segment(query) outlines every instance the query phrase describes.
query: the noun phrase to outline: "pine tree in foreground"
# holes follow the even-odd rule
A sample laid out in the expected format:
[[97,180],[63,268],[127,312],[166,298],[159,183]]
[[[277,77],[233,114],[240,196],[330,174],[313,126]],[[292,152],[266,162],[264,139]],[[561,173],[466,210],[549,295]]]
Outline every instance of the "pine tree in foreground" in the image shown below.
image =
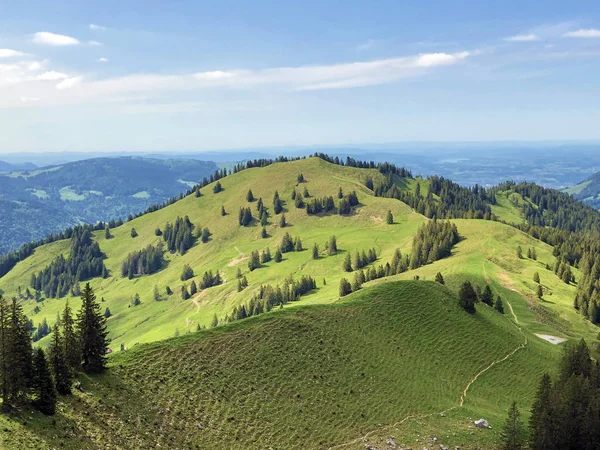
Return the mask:
[[494,305],[494,307],[499,313],[504,314],[504,310],[502,298],[499,296],[498,296]]
[[53,332],[52,341],[49,348],[49,362],[53,374],[55,386],[58,393],[62,395],[67,395],[71,394],[72,371],[69,368],[64,350],[64,345],[59,326],[55,328]]
[[35,392],[34,406],[41,412],[47,415],[51,415],[55,414],[56,408],[56,393],[44,351],[40,347],[35,351],[33,365],[34,363],[34,380],[33,385]]
[[100,307],[96,299],[96,297],[89,283],[87,283],[81,296],[82,302],[82,306],[77,318],[77,322],[80,339],[82,362],[82,368],[87,373],[102,373],[106,368],[106,354],[108,347],[108,343],[106,327],[106,320],[100,311]]
[[470,282],[466,281],[461,287],[459,293],[459,305],[466,311],[471,314],[476,313],[475,304],[478,298],[477,295]]
[[520,413],[514,400],[508,412],[508,416],[501,432],[502,446],[502,450],[521,450],[525,448],[525,436],[523,423],[520,417]]
[[71,375],[77,372],[81,369],[81,345],[75,327],[72,311],[67,300],[62,316],[62,323],[63,333],[62,337],[63,345],[63,349]]

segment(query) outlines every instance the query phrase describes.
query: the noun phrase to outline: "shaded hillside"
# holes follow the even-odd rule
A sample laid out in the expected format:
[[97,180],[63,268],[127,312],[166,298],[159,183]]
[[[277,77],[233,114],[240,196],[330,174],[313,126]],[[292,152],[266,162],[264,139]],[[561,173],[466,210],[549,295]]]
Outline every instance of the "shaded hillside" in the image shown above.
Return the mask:
[[213,162],[185,160],[163,160],[127,157],[115,158],[101,158],[74,162],[63,165],[29,171],[0,175],[0,230],[0,253],[4,253],[27,242],[40,239],[49,234],[80,223],[91,223],[126,217],[130,214],[145,210],[148,206],[159,203],[184,191],[217,169]]

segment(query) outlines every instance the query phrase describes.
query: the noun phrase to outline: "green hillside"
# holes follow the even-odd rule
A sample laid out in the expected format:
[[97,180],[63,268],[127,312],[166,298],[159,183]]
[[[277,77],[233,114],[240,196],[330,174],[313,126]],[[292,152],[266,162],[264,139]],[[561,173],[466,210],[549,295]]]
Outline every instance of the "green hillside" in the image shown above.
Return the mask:
[[[196,330],[197,325],[208,327],[215,313],[221,319],[237,305],[247,302],[262,284],[279,284],[292,273],[297,278],[304,274],[317,277],[318,291],[302,300],[311,303],[331,302],[337,299],[338,283],[343,274],[342,263],[346,253],[377,248],[382,263],[390,260],[396,247],[409,250],[416,230],[426,219],[397,200],[375,197],[363,184],[370,175],[376,180],[383,178],[379,171],[337,166],[316,158],[293,162],[274,164],[268,167],[249,169],[221,180],[224,191],[213,194],[213,184],[203,188],[201,197],[189,196],[161,210],[142,216],[111,231],[113,238],[106,240],[102,230],[94,234],[107,258],[105,262],[111,276],[106,279],[92,279],[92,285],[98,296],[104,298],[113,315],[109,320],[109,329],[117,347],[122,343],[129,347],[138,342],[149,342]],[[208,227],[213,235],[206,245],[199,242],[184,255],[166,253],[166,268],[154,274],[130,280],[121,276],[121,264],[129,253],[163,241],[154,230],[187,215],[196,228]],[[308,216],[305,210],[296,208],[291,198],[292,190],[302,191],[306,186],[311,196],[336,195],[340,186],[346,194],[355,190],[361,203],[355,214],[348,216],[330,215]],[[0,280],[0,288],[9,296],[28,286],[33,267],[38,272],[62,252],[68,257],[69,241],[58,241],[39,248]],[[279,216],[271,214],[267,240],[262,238],[260,224],[242,228],[237,221],[240,207],[251,207],[256,217],[256,202],[248,203],[245,197],[249,189],[272,210],[272,198],[277,189],[283,201],[288,225],[284,230],[279,225]],[[301,238],[305,251],[284,254],[283,263],[270,262],[249,274],[247,264],[251,251],[269,248],[273,253],[286,232]],[[197,284],[206,270],[219,271],[227,283],[204,291],[191,300],[183,301],[179,295],[183,268],[187,263],[193,268]],[[32,300],[24,302],[25,312],[36,324],[45,318],[51,325],[64,305],[65,299],[49,299],[40,304]],[[332,235],[336,235],[341,253],[328,257],[324,246]],[[236,275],[238,268],[247,276],[250,286],[238,294]],[[316,261],[312,259],[311,249],[315,242],[320,246],[322,257]],[[387,226],[384,219],[388,210],[392,211],[396,224]],[[141,306],[130,307],[131,301],[137,292],[141,298]],[[162,297],[158,302],[153,299],[154,286],[158,286]],[[297,174],[302,172],[307,181],[297,186]],[[175,292],[170,296],[164,294],[167,285]],[[136,229],[139,237],[131,238],[131,227]],[[40,306],[41,312],[33,314],[35,306]],[[76,297],[69,300],[75,305],[80,300]],[[221,217],[221,205],[228,213]]]
[[[468,417],[483,415],[497,425],[513,397],[524,403],[531,399],[536,378],[556,360],[557,348],[518,330],[510,316],[483,307],[473,317],[459,308],[453,291],[435,283],[412,281],[386,284],[362,290],[333,305],[303,306],[257,317],[185,337],[144,346],[113,356],[110,369],[105,376],[84,380],[83,391],[61,404],[56,422],[36,415],[2,424],[11,432],[3,434],[3,447],[16,448],[24,442],[34,442],[37,449],[66,444],[65,448],[134,448],[159,446],[166,448],[327,448],[349,442],[348,448],[364,448],[364,443],[355,440],[368,433],[400,436],[389,425],[409,419],[413,431],[424,436],[438,425],[446,430],[438,442],[463,448],[492,447],[498,438],[498,430],[485,430],[474,436],[468,426]],[[413,437],[398,437],[398,443],[411,444]]]
[[[28,410],[11,419],[0,415],[0,429],[6,429],[0,447],[17,448],[31,441],[38,448],[53,448],[63,442],[66,448],[143,448],[159,443],[164,448],[363,448],[366,444],[383,445],[393,435],[399,445],[419,447],[430,445],[430,437],[438,437],[438,443],[465,448],[495,448],[499,427],[513,398],[526,415],[540,374],[553,369],[562,346],[549,343],[544,336],[595,343],[599,329],[572,309],[577,285],[563,282],[550,268],[556,263],[552,247],[507,224],[490,220],[452,219],[461,238],[448,257],[407,272],[366,283],[361,291],[339,299],[339,281],[355,275],[342,270],[346,255],[375,248],[379,266],[391,261],[397,248],[409,255],[416,232],[428,219],[395,198],[378,197],[364,185],[371,179],[376,187],[389,181],[377,170],[334,165],[316,157],[244,170],[219,180],[223,190],[216,194],[211,184],[173,204],[111,229],[108,240],[102,230],[93,234],[104,255],[108,276],[90,280],[95,292],[112,314],[107,325],[115,352],[110,358],[110,369],[103,377],[81,377],[83,391],[60,401],[56,423]],[[155,274],[123,278],[120,266],[130,253],[165,241],[154,231],[186,215],[198,231],[208,227],[211,234],[206,244],[199,240],[184,254],[166,252],[164,267]],[[266,314],[226,324],[223,319],[260,292],[261,285],[281,285],[286,278],[298,279],[304,275],[315,277],[318,289]],[[72,243],[64,239],[40,247],[0,279],[0,289],[8,296],[23,294],[32,277],[61,254],[68,257]],[[529,188],[509,185],[496,191],[491,213],[507,223],[524,224],[524,211],[552,221],[552,209],[540,210],[536,202],[520,193]],[[360,204],[347,217],[335,213],[311,215],[294,205],[293,192],[309,191],[308,199],[332,195],[339,206],[338,189],[347,194],[355,190]],[[487,284],[504,302],[504,315],[481,303],[473,317],[459,308],[456,293],[466,279],[482,287]],[[67,300],[78,310],[80,298],[22,299],[25,312],[36,325],[45,319],[52,326]],[[287,232],[301,239],[304,250],[285,253],[282,262],[269,261],[251,272],[247,266],[252,252],[269,248],[273,254]],[[399,192],[425,199],[432,185],[429,180],[394,177]],[[223,284],[205,289],[184,301],[179,288],[200,282],[208,270],[222,274]],[[257,218],[257,201],[246,200],[249,189],[271,212],[264,239]],[[273,198],[276,190],[283,201],[287,227],[280,227],[280,214],[273,213]],[[249,206],[255,218],[248,228],[240,225],[238,211]],[[472,421],[483,416],[495,427],[491,430],[474,429]],[[329,256],[325,245],[334,234],[337,238],[338,254]],[[535,250],[537,258],[517,257],[517,247]],[[247,277],[248,287],[238,293],[237,270]],[[180,279],[186,264],[194,270],[194,277],[184,282]],[[538,272],[544,294],[538,299],[534,273]],[[439,271],[443,274],[446,286],[431,282]],[[312,245],[319,245],[319,257],[313,260]],[[463,192],[458,200],[467,204],[471,199]],[[387,224],[387,212],[392,211],[394,224]],[[221,325],[210,329],[215,314]],[[449,201],[435,194],[431,202]],[[136,293],[142,302],[134,307]],[[38,343],[48,345],[49,336]]]

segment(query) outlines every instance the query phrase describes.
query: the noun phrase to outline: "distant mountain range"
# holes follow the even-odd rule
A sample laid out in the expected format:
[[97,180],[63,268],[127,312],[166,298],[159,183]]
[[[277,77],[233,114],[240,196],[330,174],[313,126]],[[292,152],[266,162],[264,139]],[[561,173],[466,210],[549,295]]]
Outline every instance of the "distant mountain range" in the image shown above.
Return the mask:
[[180,193],[217,170],[216,164],[211,161],[156,159],[133,157],[97,158],[37,169],[14,172],[0,175],[0,254],[16,248],[24,243],[42,238],[49,234],[80,223],[93,223],[101,220],[106,221],[144,210],[149,206],[161,202]]
[[11,164],[4,161],[0,161],[0,173],[4,173],[18,171],[25,171],[34,170],[39,167],[32,163],[25,163]]
[[576,198],[600,210],[600,173],[599,171],[582,182],[570,188],[564,191],[572,195]]

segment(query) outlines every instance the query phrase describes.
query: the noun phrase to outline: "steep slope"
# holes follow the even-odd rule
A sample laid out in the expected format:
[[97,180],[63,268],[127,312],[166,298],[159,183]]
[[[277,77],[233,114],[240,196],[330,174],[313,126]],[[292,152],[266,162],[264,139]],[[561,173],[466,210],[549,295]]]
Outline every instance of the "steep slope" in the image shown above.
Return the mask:
[[600,172],[593,175],[576,185],[564,190],[564,192],[572,195],[576,198],[595,208],[600,209]]
[[80,223],[92,223],[127,217],[128,214],[143,211],[149,206],[163,201],[189,189],[191,185],[214,173],[218,167],[212,162],[189,160],[164,160],[130,157],[88,159],[42,169],[0,175],[0,227],[2,231],[0,238],[0,253],[13,249],[24,243],[40,239],[49,234]]
[[[60,445],[64,448],[273,448],[326,448],[346,443],[351,448],[365,448],[359,437],[414,416],[424,417],[413,430],[425,430],[424,416],[448,415],[446,427],[475,413],[494,417],[501,416],[512,395],[524,400],[532,398],[531,381],[553,363],[557,349],[549,345],[536,347],[533,363],[513,366],[509,358],[523,351],[524,337],[507,317],[486,308],[471,316],[458,307],[455,295],[448,289],[435,283],[410,281],[384,284],[357,292],[341,302],[330,305],[300,307],[267,314],[189,336],[143,346],[113,356],[109,372],[102,377],[84,380],[83,391],[62,403],[55,421],[32,413],[24,426],[21,420],[1,423],[9,432],[2,434],[0,446],[14,448],[25,443],[42,449]],[[480,434],[460,432],[442,443],[463,448],[492,447],[498,438],[498,430]],[[477,374],[487,372],[487,404],[467,409],[473,400],[463,392],[478,386]],[[414,442],[398,436],[398,444]],[[510,384],[519,379],[528,383]]]

